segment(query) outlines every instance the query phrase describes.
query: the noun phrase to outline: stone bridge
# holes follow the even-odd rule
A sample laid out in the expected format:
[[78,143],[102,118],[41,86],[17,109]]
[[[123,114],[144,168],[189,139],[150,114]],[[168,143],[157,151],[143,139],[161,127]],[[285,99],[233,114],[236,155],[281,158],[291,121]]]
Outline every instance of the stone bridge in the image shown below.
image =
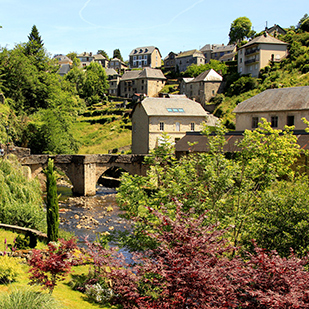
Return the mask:
[[72,183],[73,187],[72,192],[77,195],[96,195],[96,185],[101,175],[107,170],[112,167],[119,167],[131,174],[146,175],[147,165],[143,164],[145,155],[124,155],[96,154],[94,155],[58,155],[54,156],[48,155],[31,155],[20,158],[21,165],[30,167],[31,173],[31,177],[34,178],[46,168],[49,158],[54,159],[54,165],[65,173]]

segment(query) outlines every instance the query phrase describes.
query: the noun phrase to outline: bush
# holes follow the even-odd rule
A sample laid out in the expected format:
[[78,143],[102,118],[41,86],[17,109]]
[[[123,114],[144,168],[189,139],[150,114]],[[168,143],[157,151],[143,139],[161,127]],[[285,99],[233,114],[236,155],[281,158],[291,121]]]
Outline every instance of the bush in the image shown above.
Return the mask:
[[[18,275],[22,274],[22,269],[18,259],[4,255],[5,256],[0,256],[0,283],[5,284],[15,281]],[[1,305],[0,308],[2,308]]]
[[110,301],[114,296],[113,290],[111,288],[107,287],[102,287],[98,282],[97,284],[91,285],[86,285],[85,289],[85,293],[90,301],[93,301],[97,303],[104,304]]
[[5,159],[0,161],[0,222],[6,224],[17,225],[23,227],[31,228],[41,230],[45,230],[46,215],[43,209],[43,205],[42,194],[39,182],[36,180],[28,180],[23,174],[21,164],[14,158],[10,156],[10,161]]
[[32,290],[28,288],[26,289],[22,289],[16,290],[9,294],[8,293],[4,293],[0,295],[0,308],[3,309],[43,309],[41,308],[48,309],[58,309],[62,306],[49,294],[39,292]]

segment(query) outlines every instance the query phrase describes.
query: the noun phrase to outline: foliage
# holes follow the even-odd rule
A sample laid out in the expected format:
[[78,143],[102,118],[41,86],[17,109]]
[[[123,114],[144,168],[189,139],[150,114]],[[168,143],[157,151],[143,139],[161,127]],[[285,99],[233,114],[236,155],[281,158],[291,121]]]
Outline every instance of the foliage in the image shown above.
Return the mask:
[[2,256],[0,256],[0,283],[2,284],[6,284],[15,281],[17,277],[21,274],[22,270],[20,262],[21,262],[19,259],[6,255]]
[[184,73],[185,76],[196,77],[205,71],[212,69],[218,72],[222,75],[225,75],[227,72],[227,67],[225,63],[217,60],[213,60],[213,59],[208,63],[203,65],[191,64]]
[[104,50],[98,50],[97,54],[100,54],[103,55],[107,60],[111,60],[110,59],[106,51]]
[[306,176],[297,178],[290,182],[282,180],[275,183],[262,193],[258,202],[257,210],[253,212],[251,223],[248,227],[248,238],[245,242],[246,246],[252,247],[251,238],[255,239],[258,244],[269,251],[276,250],[282,256],[288,257],[290,254],[290,248],[293,248],[295,252],[300,256],[305,256],[309,251],[309,241],[307,233],[309,216],[308,205],[308,180]]
[[[255,254],[246,254],[246,261],[237,255],[231,255],[236,248],[231,247],[224,238],[224,231],[219,231],[216,225],[205,225],[205,213],[195,218],[179,210],[182,206],[175,200],[176,210],[175,217],[171,218],[167,212],[161,213],[152,209],[148,209],[159,222],[155,231],[145,232],[158,243],[158,247],[136,255],[134,259],[135,263],[128,264],[113,250],[106,250],[98,244],[89,244],[89,253],[93,259],[95,268],[100,275],[108,280],[113,294],[112,303],[120,305],[124,308],[207,308],[248,308],[309,308],[309,303],[307,293],[302,293],[309,288],[309,279],[308,272],[303,268],[308,259],[299,259],[292,255],[289,259],[281,258],[274,252],[268,254],[263,250],[255,246]],[[152,226],[151,221],[146,222]]]
[[113,52],[113,58],[117,58],[122,61],[123,61],[122,55],[121,54],[120,49],[115,49]]
[[42,205],[41,189],[37,180],[28,180],[24,175],[20,163],[12,156],[10,156],[10,161],[6,159],[2,159],[0,162],[0,222],[5,224],[18,225],[18,226],[44,230],[45,226],[45,214]]
[[93,285],[86,285],[85,288],[85,293],[90,301],[93,301],[97,303],[104,304],[105,304],[111,300],[114,296],[113,292],[111,288],[106,288],[102,287],[99,283],[97,283]]
[[258,83],[257,79],[250,76],[241,76],[240,78],[230,85],[229,89],[228,87],[227,93],[231,96],[240,94],[257,88],[258,87]]
[[52,293],[58,281],[64,280],[65,277],[70,271],[72,264],[73,251],[77,248],[76,244],[76,240],[72,238],[71,240],[66,241],[62,239],[59,239],[59,242],[49,242],[47,251],[39,250],[34,250],[28,262],[29,266],[30,266],[29,273],[31,273],[30,278],[30,285],[38,284],[49,290],[50,293]]
[[54,161],[51,159],[49,159],[47,168],[43,171],[46,177],[46,185],[47,189],[46,198],[46,204],[47,226],[47,233],[48,241],[57,241],[59,232],[59,208],[58,201],[57,188],[56,177],[54,169]]
[[71,113],[58,109],[45,109],[33,116],[33,121],[29,121],[27,126],[25,129],[25,137],[28,141],[27,144],[33,154],[47,153],[50,154],[75,154],[78,150],[78,143],[73,136],[73,130],[72,128],[74,120],[70,114]]
[[232,22],[230,29],[229,35],[230,41],[229,39],[229,44],[232,44],[239,43],[246,38],[248,39],[254,35],[254,31],[250,28],[252,28],[252,24],[249,18],[245,17],[239,17]]
[[48,309],[58,309],[62,307],[59,302],[56,301],[51,295],[44,293],[39,292],[28,288],[18,289],[14,290],[10,293],[2,293],[0,296],[0,307],[3,309],[43,309],[41,308]]
[[[253,234],[249,234],[250,228],[254,223],[254,214],[259,212],[260,202],[262,194],[272,186],[276,186],[279,180],[291,181],[294,176],[293,165],[299,154],[299,149],[296,136],[288,129],[284,132],[272,129],[269,123],[264,120],[256,131],[245,131],[243,139],[238,146],[241,150],[234,158],[228,159],[223,151],[225,129],[220,127],[215,128],[216,135],[212,135],[210,129],[206,127],[207,141],[207,153],[194,154],[182,157],[176,161],[173,155],[172,145],[168,144],[168,140],[153,151],[147,159],[146,164],[151,165],[146,176],[131,176],[124,173],[117,197],[118,203],[122,209],[126,211],[126,218],[136,217],[140,219],[135,225],[134,235],[130,235],[126,244],[136,249],[144,249],[148,246],[152,248],[154,244],[144,236],[143,231],[149,230],[149,226],[145,225],[144,220],[153,221],[151,229],[155,229],[156,219],[149,212],[147,206],[159,211],[164,204],[172,218],[175,210],[174,197],[181,202],[183,212],[194,207],[196,215],[208,210],[208,222],[212,224],[219,222],[222,229],[230,227],[228,232],[230,241],[237,245],[247,239],[251,239]],[[306,237],[300,231],[293,234],[293,241],[289,242],[297,249],[298,242],[307,242]]]

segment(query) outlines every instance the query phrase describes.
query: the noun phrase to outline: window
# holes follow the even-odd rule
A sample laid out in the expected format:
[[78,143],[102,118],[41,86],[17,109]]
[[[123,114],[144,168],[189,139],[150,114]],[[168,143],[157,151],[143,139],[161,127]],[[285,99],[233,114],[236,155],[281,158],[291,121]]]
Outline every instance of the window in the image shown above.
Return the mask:
[[159,125],[159,127],[160,131],[164,131],[164,122],[160,122]]
[[240,62],[241,64],[243,59],[241,58],[240,58]]
[[191,123],[190,126],[191,131],[195,131],[195,123]]
[[180,123],[178,122],[177,121],[175,125],[176,127],[176,131],[179,132],[180,130]]
[[294,124],[294,116],[287,116],[287,126],[293,126]]
[[252,117],[252,128],[257,128],[258,126],[258,117]]
[[271,127],[275,128],[278,127],[278,116],[272,116],[271,119]]

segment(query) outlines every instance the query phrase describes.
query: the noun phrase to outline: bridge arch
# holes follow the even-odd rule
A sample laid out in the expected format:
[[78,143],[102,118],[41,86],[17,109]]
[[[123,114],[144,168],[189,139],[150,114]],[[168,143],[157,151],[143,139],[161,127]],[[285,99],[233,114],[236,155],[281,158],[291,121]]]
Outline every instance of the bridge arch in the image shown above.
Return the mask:
[[25,157],[21,158],[21,164],[25,166],[29,166],[31,170],[31,174],[34,179],[47,165],[49,158],[54,159],[54,165],[66,174],[72,183],[73,187],[73,193],[79,195],[96,195],[96,184],[100,176],[107,170],[112,167],[116,166],[125,170],[132,174],[145,175],[148,167],[143,163],[145,155],[59,155],[55,156],[43,155],[30,155]]

